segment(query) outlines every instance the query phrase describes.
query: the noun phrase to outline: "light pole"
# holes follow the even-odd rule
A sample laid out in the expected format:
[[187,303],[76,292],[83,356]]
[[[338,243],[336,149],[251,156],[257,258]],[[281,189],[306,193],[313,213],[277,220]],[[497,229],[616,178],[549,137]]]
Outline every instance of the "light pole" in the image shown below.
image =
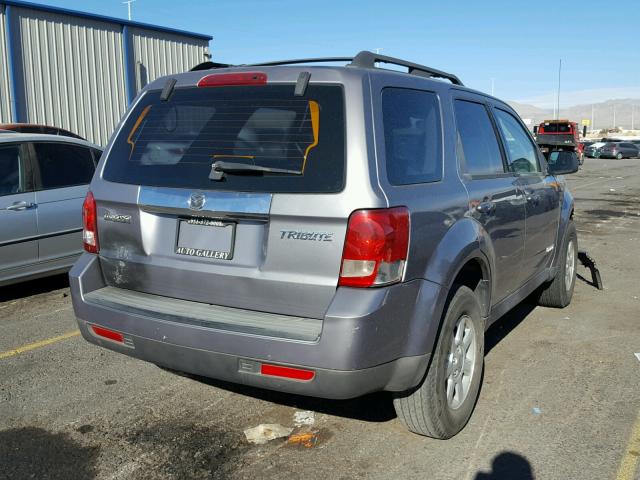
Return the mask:
[[594,110],[594,106],[592,103],[591,114],[591,132],[593,132],[595,128],[595,117]]
[[562,61],[560,58],[559,62],[558,79],[557,95],[556,102],[557,108],[555,109],[557,113],[557,115],[556,119],[559,119],[560,115],[560,95],[561,79],[561,75]]
[[132,19],[132,15],[131,4],[137,0],[129,0],[122,2],[122,3],[127,5],[128,11],[128,20],[131,21]]

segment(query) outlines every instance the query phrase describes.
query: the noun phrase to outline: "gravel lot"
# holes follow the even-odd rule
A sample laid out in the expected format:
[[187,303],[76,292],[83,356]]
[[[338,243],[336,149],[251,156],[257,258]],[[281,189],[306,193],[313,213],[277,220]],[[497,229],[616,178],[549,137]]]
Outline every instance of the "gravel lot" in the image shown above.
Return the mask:
[[[149,364],[94,347],[75,334],[18,354],[2,354],[20,347],[73,332],[76,328],[65,275],[0,289],[0,478],[121,479],[160,478],[259,478],[512,479],[631,479],[640,450],[637,421],[640,406],[640,361],[633,354],[640,351],[640,262],[637,254],[640,243],[640,160],[587,160],[582,170],[568,180],[576,198],[576,219],[581,249],[587,249],[599,264],[606,289],[600,292],[584,280],[578,281],[572,305],[561,311],[522,304],[488,331],[484,385],[474,415],[464,431],[449,441],[436,441],[409,434],[396,419],[389,397],[383,393],[343,402],[297,397],[175,375]],[[311,448],[275,440],[259,447],[245,442],[243,430],[265,422],[293,426],[295,411],[314,410],[317,441]],[[589,280],[588,271],[581,267],[578,272]]]

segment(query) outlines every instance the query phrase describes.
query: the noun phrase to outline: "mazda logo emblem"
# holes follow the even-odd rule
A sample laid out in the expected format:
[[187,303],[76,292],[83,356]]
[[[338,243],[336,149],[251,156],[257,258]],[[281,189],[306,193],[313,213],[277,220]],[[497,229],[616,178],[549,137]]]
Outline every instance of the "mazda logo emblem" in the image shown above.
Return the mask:
[[189,200],[189,208],[192,210],[201,210],[204,206],[206,202],[205,195],[201,193],[192,193]]

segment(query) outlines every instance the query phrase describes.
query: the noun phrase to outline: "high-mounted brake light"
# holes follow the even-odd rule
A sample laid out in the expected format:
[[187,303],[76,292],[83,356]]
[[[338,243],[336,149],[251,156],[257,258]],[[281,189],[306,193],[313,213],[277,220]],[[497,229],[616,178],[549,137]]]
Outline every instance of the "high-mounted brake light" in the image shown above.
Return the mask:
[[269,364],[262,364],[260,371],[262,375],[279,377],[297,380],[308,381],[313,379],[315,375],[315,371]]
[[239,86],[242,85],[264,85],[267,81],[267,75],[262,72],[240,72],[238,73],[230,73],[210,74],[205,76],[200,79],[197,85],[199,87]]
[[409,213],[407,207],[394,207],[396,208],[369,210],[358,210],[352,213],[349,219],[344,249],[340,276],[338,284],[342,286],[359,287],[368,287],[386,285],[400,281],[403,276],[408,251],[409,239]]
[[98,234],[97,229],[97,215],[95,199],[91,191],[89,191],[86,196],[84,201],[82,210],[83,224],[83,244],[84,248],[87,252],[97,254],[99,250]]

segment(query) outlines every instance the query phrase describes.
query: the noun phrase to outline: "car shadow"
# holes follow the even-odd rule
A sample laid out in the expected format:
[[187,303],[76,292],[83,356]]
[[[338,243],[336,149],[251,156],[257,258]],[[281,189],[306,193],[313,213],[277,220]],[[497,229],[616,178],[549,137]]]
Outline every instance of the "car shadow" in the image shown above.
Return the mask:
[[35,295],[49,292],[70,287],[67,273],[56,275],[9,285],[4,287],[0,287],[0,302],[10,301]]
[[234,393],[269,402],[276,404],[304,410],[308,410],[333,416],[358,420],[375,423],[387,422],[396,418],[391,394],[387,392],[377,392],[353,399],[345,400],[332,400],[267,390],[256,387],[231,383],[210,378],[174,372],[202,383]]
[[526,458],[514,452],[506,451],[497,455],[492,461],[491,472],[478,472],[473,480],[510,480],[514,479],[523,480],[533,480],[534,478],[532,466]]
[[67,433],[53,433],[40,428],[29,427],[0,430],[0,457],[2,466],[0,477],[14,479],[31,478],[59,480],[90,479],[96,477],[97,473],[96,466],[99,454],[99,447],[91,446],[83,446],[78,443]]
[[487,354],[516,328],[536,307],[535,303],[531,300],[525,300],[519,304],[490,326],[485,335],[485,355]]

